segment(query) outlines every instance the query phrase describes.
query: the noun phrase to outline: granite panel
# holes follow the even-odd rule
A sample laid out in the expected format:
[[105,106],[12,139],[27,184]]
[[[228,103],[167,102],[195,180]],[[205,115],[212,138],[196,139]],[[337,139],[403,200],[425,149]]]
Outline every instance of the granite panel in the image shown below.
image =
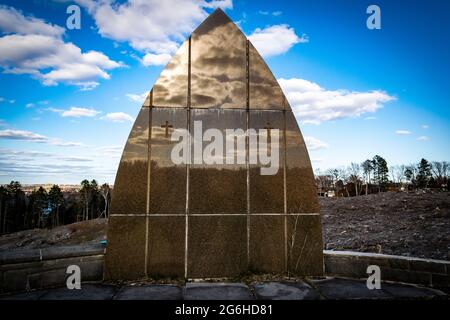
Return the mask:
[[[200,214],[229,213],[234,214],[247,212],[246,180],[245,147],[246,114],[245,110],[206,110],[191,110],[191,134],[193,138],[193,144],[192,153],[193,163],[190,167],[189,180],[189,214]],[[216,133],[223,137],[211,138],[211,142],[202,142],[202,133],[207,134],[208,129],[217,129]],[[226,129],[240,129],[241,133],[234,139],[232,134],[227,134]],[[210,147],[218,141],[215,151]],[[226,163],[227,153],[230,159],[231,164]],[[241,164],[237,163],[239,159],[243,160]],[[227,142],[222,141],[227,137]]]
[[250,271],[269,273],[282,273],[285,269],[285,241],[284,226],[285,216],[277,215],[279,216],[265,216],[252,215],[250,218]]
[[249,41],[249,95],[250,109],[279,109],[283,111],[284,95],[277,81],[263,59],[253,45]]
[[129,136],[124,150],[122,156],[116,176],[112,198],[110,214],[139,214],[146,213],[147,192],[148,180],[147,172],[148,168],[148,148],[149,126],[149,108],[144,107],[140,111]]
[[287,208],[287,212],[292,213],[318,213],[320,209],[317,194],[317,190],[313,173],[307,149],[302,135],[292,111],[286,111],[286,167],[287,171],[286,176]]
[[[284,116],[283,111],[250,111],[249,119],[250,135],[249,159],[255,158],[255,161],[250,161],[250,213],[284,213],[284,146],[283,142],[284,136]],[[268,155],[271,160],[269,164],[263,164],[261,160],[260,154]],[[267,171],[271,165],[274,168],[273,172],[266,171],[262,171],[262,167],[265,167]],[[261,143],[267,144],[266,153],[261,147]],[[274,130],[278,130],[278,135],[276,135]]]
[[228,277],[237,276],[245,271],[247,267],[247,257],[246,216],[189,216],[188,241],[188,278],[213,277]]
[[322,230],[321,226],[320,215],[292,215],[287,215],[287,232],[288,266],[288,271],[293,274],[298,275],[318,276],[323,275],[323,259]]
[[185,217],[173,216],[149,216],[148,265],[148,275],[154,278],[163,277],[180,278],[184,277],[185,247]]
[[188,83],[188,60],[189,40],[186,40],[165,67],[153,87],[153,106],[160,107],[187,107]]
[[[186,137],[181,140],[170,140],[175,130],[186,130],[187,126],[187,110],[170,108],[152,108],[151,170],[150,173],[150,214],[181,214],[186,212],[186,161],[179,163],[174,162],[171,155],[176,145],[186,140]],[[188,150],[186,143],[186,154]]]
[[213,13],[193,32],[191,40],[191,106],[194,108],[245,108],[246,102],[246,39],[243,33],[239,29],[222,11],[218,10]]
[[105,256],[105,279],[137,279],[145,276],[145,246],[146,224],[146,216],[109,216],[107,236],[108,238],[108,245]]

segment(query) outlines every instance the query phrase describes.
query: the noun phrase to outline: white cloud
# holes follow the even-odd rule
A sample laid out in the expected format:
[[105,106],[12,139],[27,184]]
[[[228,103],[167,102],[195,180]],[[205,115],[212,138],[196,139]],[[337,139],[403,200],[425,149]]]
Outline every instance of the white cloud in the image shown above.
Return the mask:
[[328,148],[328,144],[316,138],[310,136],[306,136],[304,137],[305,143],[306,145],[309,150],[315,150]]
[[46,143],[50,145],[56,146],[71,147],[79,147],[86,146],[85,144],[78,142],[65,141],[65,140],[58,138],[50,138],[46,136],[29,131],[25,130],[19,130],[8,129],[4,130],[0,130],[0,139],[4,139],[22,141],[42,143]]
[[272,13],[273,16],[278,16],[282,15],[282,11],[275,11],[273,12]]
[[12,33],[24,35],[31,34],[37,34],[54,37],[60,37],[64,32],[64,28],[56,25],[48,24],[43,20],[32,17],[26,17],[19,11],[14,8],[1,5],[0,8],[0,29],[5,33]]
[[398,135],[409,135],[413,133],[407,130],[397,130],[394,132]]
[[304,34],[300,37],[296,34],[294,29],[285,24],[275,25],[267,27],[263,29],[257,28],[248,38],[259,52],[262,56],[267,57],[276,55],[281,54],[286,52],[294,45],[298,43],[305,43],[309,41],[307,36]]
[[430,127],[428,126],[430,125],[424,124],[420,126],[424,129],[428,129]]
[[91,108],[77,107],[72,107],[68,110],[66,110],[61,113],[62,118],[63,117],[77,117],[75,118],[84,117],[93,117],[100,113],[101,112]]
[[105,114],[107,115],[101,118],[103,119],[114,122],[127,122],[125,121],[133,122],[134,120],[135,119],[131,116],[123,112],[114,112],[116,113],[111,113]]
[[143,103],[148,95],[149,93],[149,91],[148,91],[141,94],[132,94],[130,93],[125,95],[132,101],[135,102]]
[[146,53],[142,60],[142,64],[145,66],[158,65],[163,65],[167,64],[170,60],[172,55],[163,53],[164,54],[158,54]]
[[416,139],[419,141],[428,141],[429,139],[429,137],[427,136],[421,136]]
[[395,97],[388,95],[385,91],[376,90],[364,92],[351,91],[347,90],[326,90],[315,83],[307,80],[295,78],[287,79],[280,78],[278,81],[284,92],[292,108],[295,115],[301,123],[305,123],[318,124],[322,122],[352,117],[358,117],[365,113],[372,113],[383,107],[383,104],[396,99]]
[[31,17],[26,17],[15,9],[3,6],[0,10],[0,21],[3,14],[8,21],[0,23],[1,28],[8,34],[0,38],[0,65],[4,73],[17,74],[28,74],[39,80],[45,85],[56,85],[61,82],[78,86],[83,90],[89,90],[98,85],[97,79],[109,79],[110,76],[107,71],[123,66],[123,64],[112,60],[101,52],[94,51],[82,52],[80,48],[72,43],[63,41],[61,36],[60,27],[47,24],[42,20]]
[[46,142],[48,140],[45,136],[28,131],[24,130],[15,130],[8,129],[4,130],[0,130],[0,138],[5,139],[24,141],[42,142]]
[[[191,33],[198,24],[206,18],[208,14],[204,9],[212,9],[220,7],[224,9],[233,9],[232,0],[212,1],[186,0],[167,0],[163,1],[157,0],[130,0],[124,3],[117,3],[110,1],[76,0],[76,2],[86,8],[93,18],[95,22],[100,35],[118,42],[126,42],[135,49],[145,54],[159,55],[164,54],[173,54],[187,34]],[[153,61],[154,57],[149,56],[145,59],[140,60],[146,65],[154,65]],[[158,57],[167,61],[167,57]],[[160,59],[158,64],[163,64]]]
[[26,103],[26,108],[31,108],[35,106],[35,104],[33,103],[28,103],[27,105]]
[[376,120],[377,118],[373,116],[368,116],[370,117],[365,117],[364,120]]

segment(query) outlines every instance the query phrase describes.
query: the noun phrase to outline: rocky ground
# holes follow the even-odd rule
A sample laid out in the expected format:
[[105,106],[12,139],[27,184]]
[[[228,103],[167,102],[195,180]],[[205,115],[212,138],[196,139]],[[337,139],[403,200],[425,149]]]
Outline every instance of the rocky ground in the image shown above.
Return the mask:
[[[409,192],[393,192],[346,198],[320,198],[324,232],[324,248],[332,250],[345,250],[371,252],[419,257],[450,260],[450,192]],[[0,251],[16,248],[41,248],[58,245],[66,245],[88,243],[97,243],[106,238],[107,219],[96,219],[59,227],[49,230],[29,230],[7,235],[0,236]]]
[[324,245],[326,249],[359,251],[450,260],[450,192],[419,192],[393,192],[346,198],[321,198],[321,211],[324,229]]
[[59,245],[65,246],[70,245],[93,243],[98,243],[106,238],[107,219],[94,219],[57,227],[52,229],[39,229],[27,230],[1,236],[0,237],[0,251],[17,248],[31,249],[44,248]]

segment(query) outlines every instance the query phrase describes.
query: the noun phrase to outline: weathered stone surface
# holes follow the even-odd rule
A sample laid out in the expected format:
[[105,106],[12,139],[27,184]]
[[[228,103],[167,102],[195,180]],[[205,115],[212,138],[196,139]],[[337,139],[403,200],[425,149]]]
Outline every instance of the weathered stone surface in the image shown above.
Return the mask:
[[406,285],[395,283],[382,283],[381,288],[385,291],[392,295],[395,299],[427,299],[445,296],[442,292],[435,290],[427,288],[419,287],[411,285]]
[[338,279],[328,279],[324,280],[315,281],[314,283],[320,294],[324,296],[325,298],[334,300],[339,299],[386,299],[393,298],[392,295],[382,290],[383,289],[377,290],[369,290],[366,285],[365,281],[350,280]]
[[322,233],[320,219],[320,215],[296,215],[292,214],[287,216],[287,246],[288,270],[292,273],[298,275],[304,275],[319,276],[323,275]]
[[114,296],[114,300],[182,300],[182,289],[178,286],[172,285],[156,284],[147,285],[125,286]]
[[[132,279],[152,274],[190,278],[221,277],[232,277],[251,270],[261,270],[272,273],[286,271],[299,275],[323,275],[321,222],[313,172],[305,143],[293,113],[282,91],[262,58],[237,26],[219,9],[210,15],[192,34],[165,68],[146,100],[130,134],[118,169],[112,201],[105,274],[107,279]],[[307,214],[316,216],[295,218],[300,221],[298,228],[288,215]],[[164,223],[157,223],[153,216],[180,217],[179,221],[167,218]],[[273,219],[252,218],[255,215],[275,215]],[[181,219],[187,219],[184,243]],[[175,129],[189,129],[189,135]],[[276,221],[276,227],[271,228],[269,220]],[[297,238],[290,249],[287,242]],[[180,142],[191,142],[188,148]],[[276,170],[268,173],[262,167]],[[143,221],[147,222],[148,228],[142,228]],[[136,214],[146,218],[140,222]]]
[[159,276],[177,278],[184,278],[185,242],[185,217],[173,216],[149,216],[149,223],[148,258],[148,276],[155,278]]
[[26,292],[12,294],[0,295],[0,300],[38,300],[48,291],[44,290],[34,290]]
[[265,282],[261,283],[253,284],[253,288],[255,289],[255,294],[258,299],[263,300],[315,300],[320,299],[319,293],[307,284],[303,282]]
[[191,216],[189,220],[188,255],[188,278],[216,277],[237,276],[245,271],[247,267],[246,236],[246,216]]
[[417,284],[429,286],[431,285],[431,273],[423,272],[417,272],[409,270],[410,271],[405,272],[405,270],[393,269],[381,269],[381,276],[383,280],[396,281],[406,283]]
[[281,273],[285,271],[285,234],[284,229],[285,216],[266,216],[250,215],[250,270],[257,272],[276,272]]
[[246,285],[239,283],[187,283],[185,287],[184,299],[187,300],[253,300],[254,298],[250,290]]
[[146,217],[142,216],[127,217],[117,216],[112,216],[109,218],[108,233],[108,245],[105,256],[105,279],[136,279],[145,276],[145,248],[146,226]]
[[275,281],[252,284],[253,293],[249,287],[242,283],[188,283],[184,286],[180,286],[164,284],[139,284],[123,286],[122,288],[106,284],[98,283],[94,284],[82,283],[82,290],[70,290],[64,287],[18,293],[14,294],[0,295],[0,300],[103,300],[107,299],[128,300],[172,300],[176,299],[195,300],[250,300],[254,299],[265,300],[276,300],[345,299],[448,299],[447,295],[439,290],[396,283],[388,283],[382,282],[380,290],[368,290],[364,282],[346,279],[329,279],[315,282],[312,286],[301,281],[296,282],[286,281],[281,282]]
[[109,285],[99,284],[82,284],[81,289],[77,290],[77,289],[70,290],[66,288],[62,288],[54,289],[47,291],[39,300],[109,300],[113,297],[117,290],[117,287]]

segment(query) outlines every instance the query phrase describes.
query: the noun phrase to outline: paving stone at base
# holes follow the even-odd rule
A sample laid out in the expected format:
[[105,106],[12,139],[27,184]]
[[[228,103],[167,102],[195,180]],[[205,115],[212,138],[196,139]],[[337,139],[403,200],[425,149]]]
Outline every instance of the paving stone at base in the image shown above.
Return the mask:
[[42,290],[35,290],[31,291],[25,292],[20,293],[3,295],[0,296],[0,300],[37,300],[47,292],[48,291]]
[[239,283],[187,283],[185,287],[184,299],[187,300],[253,300],[254,297],[249,288],[245,284]]
[[365,281],[354,280],[340,279],[336,279],[331,279],[314,281],[314,285],[315,285],[317,289],[325,298],[334,300],[341,299],[392,299],[395,297],[382,289],[384,288],[378,289],[369,290],[366,285]]
[[39,299],[41,300],[108,300],[112,299],[114,295],[117,291],[117,287],[111,285],[95,284],[82,284],[80,289],[74,289],[70,290],[65,287],[50,290]]
[[114,298],[114,300],[182,300],[182,289],[175,285],[153,284],[152,285],[132,286],[128,286],[124,287],[118,292]]
[[394,296],[394,299],[425,299],[444,298],[446,295],[442,292],[438,290],[410,285],[394,283],[382,283],[381,288],[385,291]]
[[257,299],[266,300],[317,300],[321,298],[318,292],[306,283],[302,282],[265,282],[261,283],[257,283],[253,285]]

